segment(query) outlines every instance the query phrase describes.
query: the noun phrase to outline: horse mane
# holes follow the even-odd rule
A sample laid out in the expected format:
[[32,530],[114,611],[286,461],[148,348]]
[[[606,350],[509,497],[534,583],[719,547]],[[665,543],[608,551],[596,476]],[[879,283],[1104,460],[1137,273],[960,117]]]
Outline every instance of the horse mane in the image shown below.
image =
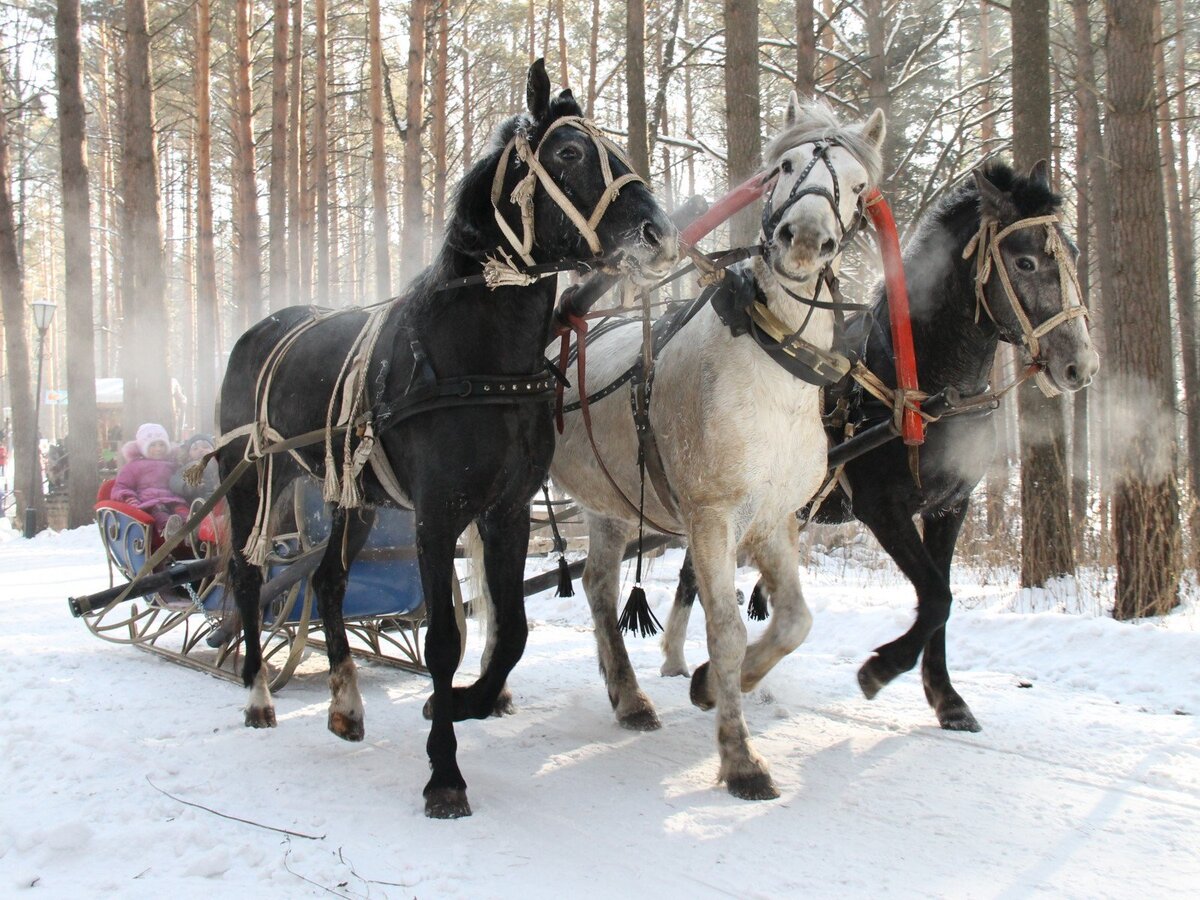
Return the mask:
[[772,169],[786,152],[802,144],[819,140],[834,139],[859,160],[867,170],[871,183],[877,184],[882,178],[882,160],[878,149],[864,138],[862,122],[847,126],[840,121],[828,104],[820,100],[802,102],[796,122],[786,127],[768,143],[764,151],[767,167]]
[[[1062,207],[1063,197],[1042,181],[1017,174],[1011,165],[1001,160],[992,160],[983,165],[983,173],[994,186],[1010,196],[1018,218],[1023,218],[1057,213]],[[977,216],[979,210],[980,194],[974,178],[967,175],[932,210],[932,218],[939,222],[947,224],[957,220],[965,213],[969,212]]]

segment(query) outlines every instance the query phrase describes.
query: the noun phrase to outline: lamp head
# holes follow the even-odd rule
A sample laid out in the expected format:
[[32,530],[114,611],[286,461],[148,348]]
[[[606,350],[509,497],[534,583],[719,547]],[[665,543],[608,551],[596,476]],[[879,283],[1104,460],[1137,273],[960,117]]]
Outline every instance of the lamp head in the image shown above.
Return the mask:
[[56,304],[47,300],[34,301],[31,305],[33,312],[34,323],[39,332],[44,332],[48,330],[53,319],[56,308]]

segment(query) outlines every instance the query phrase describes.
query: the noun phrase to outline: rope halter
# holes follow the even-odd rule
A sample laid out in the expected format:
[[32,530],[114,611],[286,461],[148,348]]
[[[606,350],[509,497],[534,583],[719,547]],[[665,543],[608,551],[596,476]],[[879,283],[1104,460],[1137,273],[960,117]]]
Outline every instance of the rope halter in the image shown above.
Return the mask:
[[[979,322],[980,310],[984,310],[1000,332],[1011,340],[1011,334],[996,318],[986,298],[986,285],[994,271],[997,275],[1021,329],[1021,337],[1015,342],[1026,348],[1034,362],[1040,364],[1040,339],[1054,329],[1075,318],[1088,317],[1088,311],[1081,301],[1073,304],[1067,286],[1074,285],[1074,298],[1082,298],[1075,263],[1059,232],[1060,216],[1055,214],[1021,219],[1003,228],[995,218],[983,217],[979,231],[963,250],[962,259],[976,258],[975,294],[976,302],[975,322]],[[1046,233],[1045,252],[1056,260],[1058,267],[1061,310],[1034,328],[1013,287],[1001,253],[1001,241],[1016,230],[1043,227]],[[1060,394],[1040,368],[1036,377],[1037,385],[1048,398]]]
[[[496,221],[507,242],[526,266],[533,266],[532,250],[535,239],[534,214],[534,196],[539,181],[550,197],[573,223],[596,257],[602,256],[603,248],[596,229],[609,207],[617,198],[622,188],[631,183],[647,183],[633,169],[623,151],[605,135],[594,122],[579,116],[564,116],[554,121],[546,130],[536,148],[532,148],[525,133],[519,130],[506,145],[497,164],[491,191],[491,200]],[[588,136],[597,149],[606,188],[589,217],[585,217],[566,195],[540,161],[540,153],[550,135],[560,127],[573,127]],[[518,181],[509,198],[521,211],[522,235],[519,239],[499,208],[510,158],[513,152],[529,169],[528,174]],[[489,258],[485,266],[489,286],[532,283],[536,278],[520,271],[506,251],[500,248],[497,257]],[[614,178],[609,154],[630,169],[627,174]]]

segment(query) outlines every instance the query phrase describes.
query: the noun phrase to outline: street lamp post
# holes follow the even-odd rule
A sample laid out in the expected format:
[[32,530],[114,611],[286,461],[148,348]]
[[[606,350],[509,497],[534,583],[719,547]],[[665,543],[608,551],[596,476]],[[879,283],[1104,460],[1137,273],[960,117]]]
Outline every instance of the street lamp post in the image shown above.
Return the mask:
[[37,369],[33,429],[33,457],[31,461],[30,492],[26,500],[24,530],[25,538],[31,538],[41,530],[36,505],[36,498],[39,493],[41,476],[39,425],[45,340],[57,306],[48,300],[42,300],[31,303],[35,327],[38,333]]

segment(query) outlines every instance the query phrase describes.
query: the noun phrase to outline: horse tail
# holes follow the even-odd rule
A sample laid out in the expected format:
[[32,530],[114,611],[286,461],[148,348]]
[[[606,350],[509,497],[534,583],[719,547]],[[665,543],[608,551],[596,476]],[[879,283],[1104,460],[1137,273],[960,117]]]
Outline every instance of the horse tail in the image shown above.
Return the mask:
[[462,541],[465,555],[470,561],[470,572],[467,582],[467,592],[464,598],[467,615],[487,630],[492,602],[485,578],[483,554],[483,543],[476,525],[472,522],[463,533]]

